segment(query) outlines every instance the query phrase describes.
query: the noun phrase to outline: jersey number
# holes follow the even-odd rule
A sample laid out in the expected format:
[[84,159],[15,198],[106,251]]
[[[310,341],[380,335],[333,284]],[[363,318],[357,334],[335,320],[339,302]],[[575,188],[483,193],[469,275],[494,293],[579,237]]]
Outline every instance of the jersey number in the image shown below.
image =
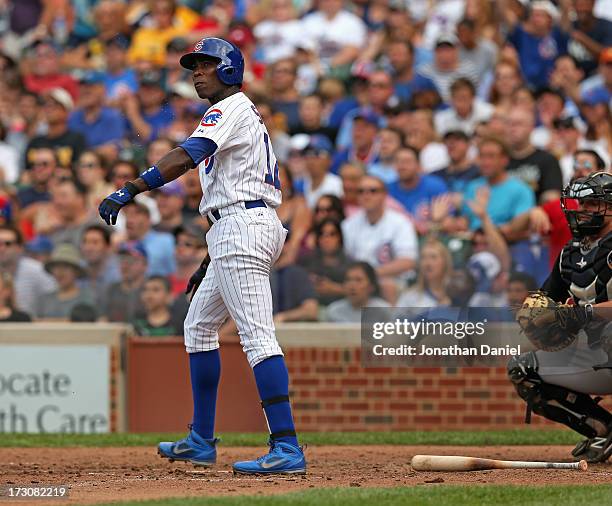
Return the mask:
[[282,189],[281,188],[279,174],[278,162],[276,162],[274,168],[274,173],[270,166],[270,157],[269,138],[268,134],[264,132],[264,141],[266,149],[267,171],[265,177],[265,183],[272,185],[278,190]]

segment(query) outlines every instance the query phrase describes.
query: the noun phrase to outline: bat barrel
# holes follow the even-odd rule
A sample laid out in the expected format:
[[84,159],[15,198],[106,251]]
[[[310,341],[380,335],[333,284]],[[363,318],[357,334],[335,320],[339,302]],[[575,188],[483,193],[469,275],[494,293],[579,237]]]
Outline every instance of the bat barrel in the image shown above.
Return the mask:
[[495,468],[493,461],[489,459],[485,459],[461,456],[446,456],[424,455],[417,455],[412,458],[411,464],[414,470],[419,471],[446,471],[450,472],[482,470]]

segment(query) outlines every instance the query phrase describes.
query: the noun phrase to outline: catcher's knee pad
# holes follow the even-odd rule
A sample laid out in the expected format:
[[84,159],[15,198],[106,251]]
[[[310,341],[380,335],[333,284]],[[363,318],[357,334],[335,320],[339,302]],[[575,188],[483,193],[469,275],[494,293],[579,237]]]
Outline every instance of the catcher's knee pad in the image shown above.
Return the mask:
[[531,417],[531,411],[550,420],[564,424],[579,433],[589,438],[595,437],[612,422],[612,414],[597,404],[601,398],[593,398],[586,394],[575,392],[564,387],[545,383],[538,373],[538,361],[535,352],[530,352],[517,356],[513,356],[508,363],[508,375],[519,396],[526,401],[527,407],[525,423],[530,423]]

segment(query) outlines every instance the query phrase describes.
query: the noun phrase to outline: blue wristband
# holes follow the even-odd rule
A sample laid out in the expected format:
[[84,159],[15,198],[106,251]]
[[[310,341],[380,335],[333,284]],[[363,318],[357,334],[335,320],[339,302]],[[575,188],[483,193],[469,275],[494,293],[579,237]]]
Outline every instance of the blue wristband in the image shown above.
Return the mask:
[[163,186],[165,183],[159,170],[157,166],[154,165],[141,174],[140,177],[144,180],[147,185],[148,189],[151,190]]

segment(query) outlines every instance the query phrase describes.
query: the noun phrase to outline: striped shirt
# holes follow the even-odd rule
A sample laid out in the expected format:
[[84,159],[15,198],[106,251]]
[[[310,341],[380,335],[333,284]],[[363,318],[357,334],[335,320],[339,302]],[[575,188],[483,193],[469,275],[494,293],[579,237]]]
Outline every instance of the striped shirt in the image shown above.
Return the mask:
[[34,259],[27,257],[20,257],[17,263],[16,271],[14,275],[15,303],[17,309],[28,312],[33,312],[36,302],[40,296],[54,291],[57,287],[55,280],[50,274],[46,272],[42,263]]
[[431,79],[434,83],[444,102],[450,102],[450,88],[454,81],[460,78],[467,78],[477,87],[479,83],[479,69],[469,60],[460,61],[456,69],[452,71],[441,71],[435,67],[432,63],[427,63],[418,69],[418,74],[424,77]]

